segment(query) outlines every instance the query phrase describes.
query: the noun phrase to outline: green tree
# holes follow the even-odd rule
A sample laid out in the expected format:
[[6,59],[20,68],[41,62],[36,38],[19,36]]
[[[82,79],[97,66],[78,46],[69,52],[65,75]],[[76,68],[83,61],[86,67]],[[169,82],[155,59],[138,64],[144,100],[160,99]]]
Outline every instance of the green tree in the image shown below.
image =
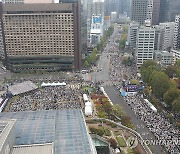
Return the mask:
[[98,115],[99,118],[107,118],[107,116],[106,112],[102,111],[99,111],[97,115]]
[[84,66],[86,69],[89,65],[88,61],[86,60],[85,59]]
[[178,98],[179,95],[180,97],[180,90],[175,88],[171,89],[170,89],[165,93],[163,98],[166,104],[171,108],[172,108],[172,104],[174,100]]
[[140,70],[143,71],[141,70],[145,70],[150,66],[157,66],[157,63],[153,60],[148,60],[142,64]]
[[159,72],[160,71],[158,67],[154,65],[150,65],[150,66],[146,68],[141,70],[141,74],[143,81],[144,81],[150,85],[151,79],[152,81],[152,76],[150,76],[154,73],[152,72],[156,73],[154,72]]
[[170,87],[170,81],[168,77],[164,72],[160,72],[154,71],[152,75],[151,82],[152,90],[156,97],[159,98],[163,98],[163,96]]
[[180,94],[179,97],[173,101],[172,106],[173,111],[174,111],[178,113],[180,113]]
[[128,31],[128,26],[123,26],[122,30],[123,28],[123,32],[127,33]]
[[168,78],[173,78],[173,77],[176,73],[176,67],[172,65],[171,65],[167,67],[164,72],[170,77]]
[[108,102],[110,101],[106,101],[103,105],[103,108],[106,113],[109,114],[112,112],[112,105]]
[[116,104],[114,105],[113,106],[112,110],[115,115],[120,118],[121,117],[124,115],[123,109],[119,106],[121,105]]
[[180,66],[180,59],[178,60],[177,60],[175,64],[176,66]]
[[135,79],[133,79],[129,82],[132,84],[140,85],[139,81]]

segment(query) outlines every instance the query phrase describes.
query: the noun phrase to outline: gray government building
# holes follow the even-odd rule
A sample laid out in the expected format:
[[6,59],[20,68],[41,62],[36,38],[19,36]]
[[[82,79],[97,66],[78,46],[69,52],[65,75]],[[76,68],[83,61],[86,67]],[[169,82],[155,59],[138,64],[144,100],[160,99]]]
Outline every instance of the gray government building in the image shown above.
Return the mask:
[[81,60],[80,37],[80,9],[78,3],[65,3],[27,4],[4,4],[0,3],[0,16],[2,19],[2,32],[4,43],[5,56],[7,68],[14,72],[37,70],[57,71],[58,70],[79,70],[81,66]]

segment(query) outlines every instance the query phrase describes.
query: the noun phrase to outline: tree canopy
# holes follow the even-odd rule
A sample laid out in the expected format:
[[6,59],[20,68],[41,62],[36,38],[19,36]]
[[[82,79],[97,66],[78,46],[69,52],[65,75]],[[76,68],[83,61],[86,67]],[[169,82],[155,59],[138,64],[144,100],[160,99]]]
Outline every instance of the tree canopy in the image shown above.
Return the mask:
[[164,95],[164,100],[167,105],[171,108],[172,108],[172,105],[173,101],[177,99],[178,97],[179,95],[180,97],[180,90],[175,88],[172,88],[168,90]]
[[180,94],[179,97],[173,101],[172,106],[172,108],[175,112],[180,113]]
[[166,92],[170,87],[170,81],[167,75],[163,72],[154,71],[151,76],[151,82],[152,90],[156,97],[161,98],[163,98],[164,93],[166,93]]

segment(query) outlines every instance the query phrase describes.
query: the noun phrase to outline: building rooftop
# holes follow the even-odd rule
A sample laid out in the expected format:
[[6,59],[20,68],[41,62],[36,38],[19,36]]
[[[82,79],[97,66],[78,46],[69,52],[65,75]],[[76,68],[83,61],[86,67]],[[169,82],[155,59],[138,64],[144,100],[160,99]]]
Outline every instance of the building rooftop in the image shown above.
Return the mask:
[[45,154],[53,154],[53,144],[49,143],[47,144],[32,145],[28,145],[18,146],[13,147],[12,153],[10,154],[42,154],[40,153]]
[[164,56],[173,56],[173,54],[167,51],[155,51],[155,54],[160,54]]
[[16,112],[0,113],[0,120],[9,119],[17,119],[15,127],[16,146],[17,145],[41,144],[50,143],[54,143],[54,154],[91,154],[96,153],[96,151],[91,138],[87,130],[82,111],[79,109],[71,109],[67,110],[54,110],[36,111],[20,112]]
[[11,95],[16,95],[24,93],[30,91],[34,90],[38,88],[35,84],[30,81],[27,81],[20,83],[10,86],[9,86],[8,90],[13,94]]

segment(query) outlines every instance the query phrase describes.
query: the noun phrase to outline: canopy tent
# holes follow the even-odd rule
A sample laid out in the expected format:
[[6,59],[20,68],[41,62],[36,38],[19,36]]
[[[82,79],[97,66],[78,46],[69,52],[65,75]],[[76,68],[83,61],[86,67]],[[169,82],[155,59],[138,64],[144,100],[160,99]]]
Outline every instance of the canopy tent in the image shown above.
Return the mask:
[[85,106],[92,106],[92,103],[89,101],[85,103]]
[[90,106],[85,106],[85,115],[87,116],[92,115],[92,107]]
[[87,102],[88,100],[87,94],[83,94],[83,98],[84,102]]
[[55,83],[57,82],[47,83],[43,82],[41,85],[42,87],[53,86],[66,86],[66,83],[64,82],[60,83],[60,82]]
[[147,106],[148,106],[155,112],[157,112],[157,109],[153,106],[155,105],[153,105],[146,99],[143,100],[146,102]]

